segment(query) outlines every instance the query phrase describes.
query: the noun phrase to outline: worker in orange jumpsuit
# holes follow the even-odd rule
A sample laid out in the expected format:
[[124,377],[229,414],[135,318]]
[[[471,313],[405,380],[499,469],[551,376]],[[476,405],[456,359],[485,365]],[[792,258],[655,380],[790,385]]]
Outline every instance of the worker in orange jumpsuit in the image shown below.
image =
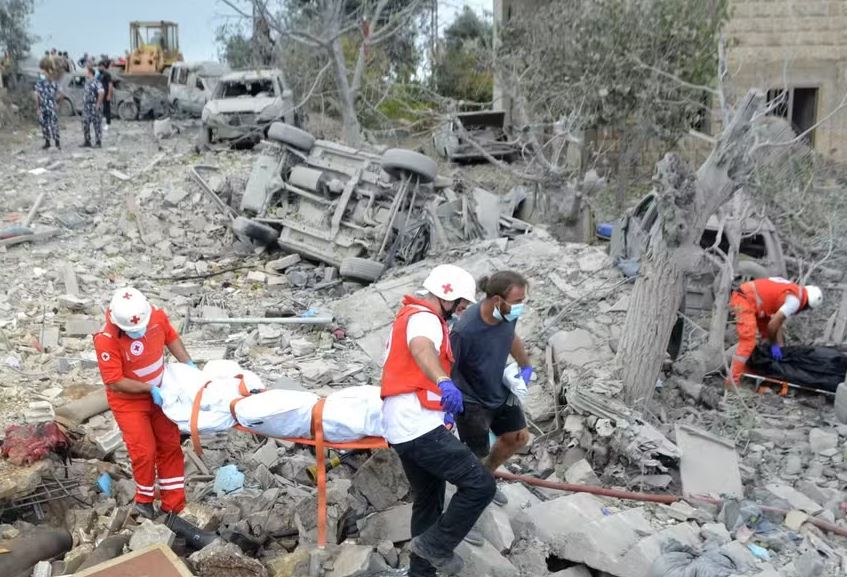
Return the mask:
[[755,348],[757,331],[770,345],[771,356],[778,361],[782,360],[782,347],[784,343],[783,324],[787,318],[801,311],[819,306],[824,298],[819,287],[810,285],[804,287],[779,277],[772,277],[753,280],[742,284],[739,290],[732,294],[730,302],[736,317],[736,326],[739,342],[731,366],[731,384],[738,385],[749,357]]
[[108,402],[121,432],[130,457],[136,488],[135,507],[144,517],[153,518],[156,514],[153,505],[157,476],[162,512],[178,514],[185,506],[184,479],[184,462],[178,426],[165,416],[161,408],[162,399],[159,387],[164,374],[164,350],[165,346],[179,361],[194,366],[179,336],[172,326],[165,311],[150,304],[142,293],[131,287],[116,290],[106,313],[106,323],[102,330],[93,337],[100,371],[106,390]]

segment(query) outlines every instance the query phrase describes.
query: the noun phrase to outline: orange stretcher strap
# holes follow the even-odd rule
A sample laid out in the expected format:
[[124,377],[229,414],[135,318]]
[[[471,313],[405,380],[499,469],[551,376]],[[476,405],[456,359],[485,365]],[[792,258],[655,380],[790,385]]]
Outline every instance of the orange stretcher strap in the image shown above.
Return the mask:
[[[325,547],[326,543],[327,520],[326,477],[326,449],[380,449],[389,448],[387,443],[383,437],[366,437],[351,442],[331,443],[325,441],[322,421],[325,398],[320,398],[313,407],[312,411],[311,428],[312,438],[277,437],[272,435],[265,435],[238,424],[232,428],[255,435],[259,435],[305,445],[314,446],[316,455],[317,505],[317,541],[320,548]],[[193,403],[190,421],[190,430],[193,449],[198,456],[202,456],[198,424],[199,414],[203,392],[211,380],[198,390]],[[240,391],[244,395],[230,401],[230,411],[235,419],[235,413],[234,408],[237,403],[250,395],[242,379]]]

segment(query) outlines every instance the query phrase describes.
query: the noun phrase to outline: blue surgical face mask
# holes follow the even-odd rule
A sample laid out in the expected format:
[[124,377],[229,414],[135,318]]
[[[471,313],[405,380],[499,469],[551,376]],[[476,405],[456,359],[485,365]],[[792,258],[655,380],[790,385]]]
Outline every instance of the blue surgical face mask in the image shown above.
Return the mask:
[[519,319],[525,309],[525,304],[521,303],[511,305],[510,312],[504,315],[500,312],[499,308],[495,307],[493,311],[493,317],[499,321],[513,322]]
[[138,331],[125,331],[127,335],[128,336],[132,339],[139,339],[143,337],[146,333],[146,327]]
[[39,79],[44,80],[46,79],[46,75],[43,73],[39,73]]
[[101,74],[99,70],[95,69],[94,72],[94,77],[95,79],[99,79]]

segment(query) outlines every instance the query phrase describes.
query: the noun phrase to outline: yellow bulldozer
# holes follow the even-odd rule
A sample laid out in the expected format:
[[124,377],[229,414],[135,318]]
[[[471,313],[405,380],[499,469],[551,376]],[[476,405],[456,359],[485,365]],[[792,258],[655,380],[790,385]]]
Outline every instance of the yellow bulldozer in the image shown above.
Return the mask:
[[163,88],[167,86],[167,75],[161,74],[176,62],[182,61],[183,57],[179,49],[178,24],[170,21],[132,21],[130,25],[130,52],[126,58],[123,74],[127,79],[140,84],[147,84]]

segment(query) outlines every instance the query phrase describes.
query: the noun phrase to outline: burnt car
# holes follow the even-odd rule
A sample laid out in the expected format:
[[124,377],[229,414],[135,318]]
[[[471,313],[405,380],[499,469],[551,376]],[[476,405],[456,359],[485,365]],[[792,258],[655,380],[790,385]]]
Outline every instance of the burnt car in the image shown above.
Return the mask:
[[436,152],[451,162],[485,160],[485,155],[465,137],[464,131],[488,154],[494,157],[508,160],[515,156],[518,152],[516,145],[510,142],[505,130],[505,112],[499,111],[483,111],[456,114],[450,121],[441,125],[433,136],[433,142]]
[[376,280],[391,263],[411,263],[423,258],[431,245],[431,218],[427,206],[433,199],[437,168],[435,161],[425,155],[405,149],[389,149],[381,154],[374,154],[328,141],[315,139],[311,134],[291,125],[277,121],[269,127],[265,147],[253,167],[240,205],[241,215],[233,222],[233,229],[240,238],[264,245],[275,243],[287,251],[338,267],[342,276],[368,282]]
[[249,140],[256,143],[265,135],[270,124],[276,121],[283,121],[291,125],[299,124],[291,91],[284,88],[281,71],[272,69],[233,72],[221,76],[217,83],[211,100],[206,103],[201,112],[202,125],[209,143],[219,140]]
[[[126,82],[116,74],[112,76],[115,84],[113,90],[112,109],[114,113],[123,120],[136,120],[140,118],[160,118],[167,113],[168,107],[165,95],[159,91],[153,88],[134,85]],[[59,83],[60,89],[64,96],[59,105],[59,113],[64,116],[72,116],[82,114],[83,106],[83,95],[86,78],[85,72],[81,70],[64,74]]]
[[[775,226],[768,218],[749,217],[743,222],[738,258],[734,272],[736,276],[745,279],[775,276],[786,276],[786,264],[780,241]],[[637,262],[646,246],[651,231],[658,221],[658,210],[655,193],[650,193],[614,225],[610,245],[610,256],[617,262],[624,260],[633,263]],[[707,266],[700,273],[689,275],[686,280],[685,310],[690,313],[711,310],[714,300],[713,286],[717,271],[713,266]],[[701,247],[705,249],[714,246],[716,242],[724,252],[729,249],[729,241],[717,217],[713,215],[709,220],[700,241]]]

